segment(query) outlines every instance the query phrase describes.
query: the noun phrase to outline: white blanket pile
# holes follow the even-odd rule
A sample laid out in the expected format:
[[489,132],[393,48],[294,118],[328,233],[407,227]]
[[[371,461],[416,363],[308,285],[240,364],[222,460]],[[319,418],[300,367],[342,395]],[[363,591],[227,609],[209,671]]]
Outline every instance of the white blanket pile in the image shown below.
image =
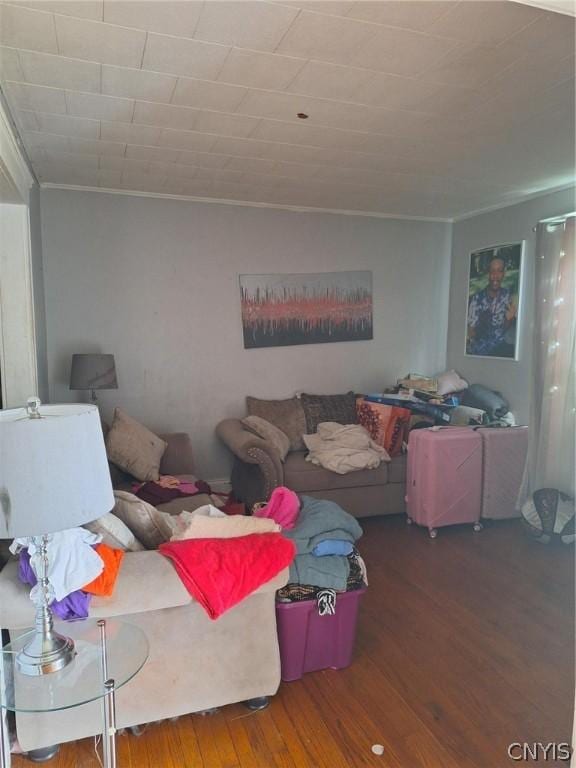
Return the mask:
[[366,429],[360,425],[343,425],[333,422],[323,422],[318,425],[317,434],[303,435],[304,442],[309,451],[306,460],[330,470],[339,474],[343,474],[353,471],[376,468],[380,465],[381,461],[390,461],[390,457],[384,448],[375,443],[370,437]]

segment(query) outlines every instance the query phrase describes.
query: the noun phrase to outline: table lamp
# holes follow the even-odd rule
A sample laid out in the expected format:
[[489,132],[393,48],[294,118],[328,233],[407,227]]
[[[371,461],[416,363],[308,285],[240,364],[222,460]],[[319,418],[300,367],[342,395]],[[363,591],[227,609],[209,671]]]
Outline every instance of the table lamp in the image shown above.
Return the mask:
[[69,389],[74,390],[91,390],[91,400],[94,405],[97,401],[96,390],[113,389],[118,388],[114,357],[114,354],[73,354]]
[[54,631],[52,612],[49,605],[54,595],[49,579],[50,567],[48,547],[52,533],[83,525],[109,512],[115,505],[99,413],[96,406],[80,404],[66,405],[41,405],[37,398],[30,398],[25,408],[0,410],[0,539],[29,537],[36,551],[30,561],[37,577],[37,585],[30,594],[36,606],[35,632],[17,657],[18,669],[26,675],[42,675],[63,669],[75,656],[73,640]]

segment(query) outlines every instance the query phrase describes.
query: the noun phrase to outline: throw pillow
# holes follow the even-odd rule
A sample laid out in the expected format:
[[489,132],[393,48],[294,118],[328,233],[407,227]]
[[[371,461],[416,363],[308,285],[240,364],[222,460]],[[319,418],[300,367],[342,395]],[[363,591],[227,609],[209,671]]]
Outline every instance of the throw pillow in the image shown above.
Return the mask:
[[307,434],[316,433],[319,422],[335,422],[341,424],[357,424],[356,403],[356,395],[352,392],[339,395],[313,395],[302,393],[301,398],[306,419]]
[[124,522],[113,513],[108,513],[93,521],[82,526],[91,532],[102,536],[102,542],[110,547],[127,551],[140,551],[144,550],[144,546],[134,535]]
[[114,491],[116,502],[113,513],[123,521],[144,546],[148,550],[157,549],[162,542],[169,540],[173,532],[171,528],[166,521],[167,513],[161,512],[151,505],[131,493],[123,491]]
[[258,416],[274,425],[288,436],[291,450],[304,450],[302,436],[306,431],[306,421],[302,404],[298,398],[293,398],[281,400],[263,400],[247,396],[246,401],[248,415]]
[[168,444],[141,424],[117,408],[114,412],[114,418],[105,440],[107,452],[109,460],[126,472],[142,481],[151,480],[158,480],[161,460]]
[[460,376],[455,370],[450,370],[438,375],[437,377],[437,394],[441,396],[461,391],[468,388],[468,382],[462,378]]
[[280,429],[270,422],[258,416],[252,415],[242,419],[243,425],[251,432],[270,442],[275,447],[279,454],[281,461],[285,460],[286,456],[290,449],[290,440],[286,434]]

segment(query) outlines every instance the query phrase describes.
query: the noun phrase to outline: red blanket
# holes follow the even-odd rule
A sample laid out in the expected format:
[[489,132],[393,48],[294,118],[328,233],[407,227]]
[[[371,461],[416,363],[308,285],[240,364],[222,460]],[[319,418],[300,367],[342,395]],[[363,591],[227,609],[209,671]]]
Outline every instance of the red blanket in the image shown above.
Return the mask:
[[211,619],[215,619],[272,578],[291,563],[295,554],[295,544],[278,533],[262,533],[227,539],[191,539],[162,543],[158,551],[172,560],[179,576],[189,592],[204,608]]

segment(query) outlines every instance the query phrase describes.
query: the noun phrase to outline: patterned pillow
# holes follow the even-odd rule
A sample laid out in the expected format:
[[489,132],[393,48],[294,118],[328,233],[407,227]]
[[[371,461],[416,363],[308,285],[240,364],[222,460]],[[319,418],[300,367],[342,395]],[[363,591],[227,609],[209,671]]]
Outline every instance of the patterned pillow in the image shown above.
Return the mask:
[[247,396],[246,401],[248,415],[255,415],[271,423],[288,436],[291,450],[304,450],[302,436],[306,431],[306,421],[301,401],[297,397],[283,400],[263,400]]
[[300,396],[305,414],[307,434],[312,434],[316,432],[319,423],[329,421],[341,424],[357,424],[356,397],[353,392],[339,395],[312,395],[304,393]]

